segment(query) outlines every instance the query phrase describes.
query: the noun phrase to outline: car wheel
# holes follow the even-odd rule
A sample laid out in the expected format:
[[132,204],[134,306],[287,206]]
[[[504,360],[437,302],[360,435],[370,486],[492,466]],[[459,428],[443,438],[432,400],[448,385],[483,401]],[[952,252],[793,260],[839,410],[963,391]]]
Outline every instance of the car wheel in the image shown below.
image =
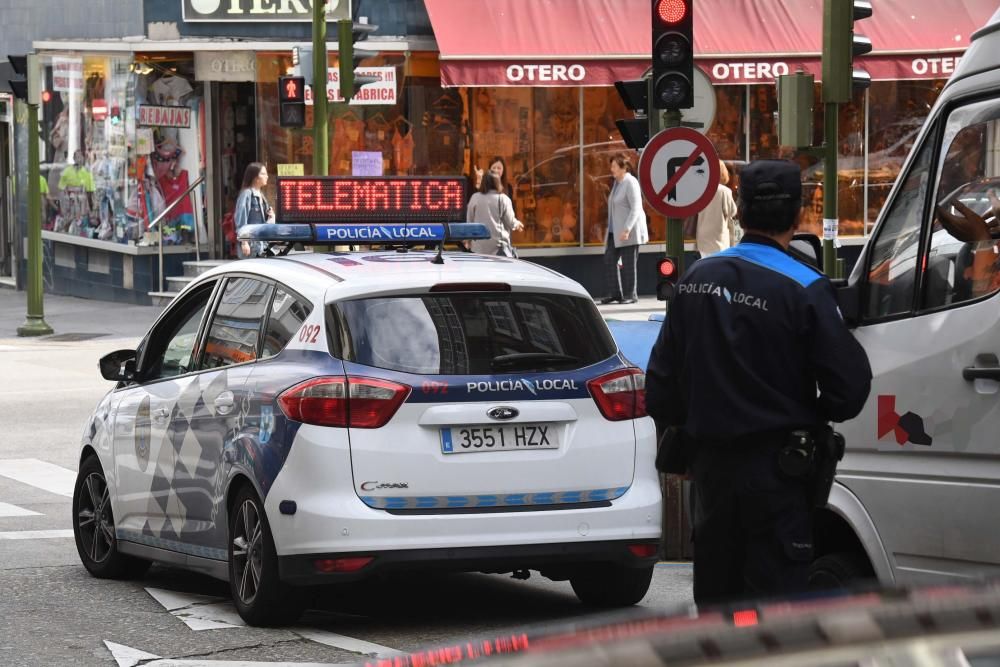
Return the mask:
[[118,579],[140,577],[148,568],[151,562],[122,554],[118,550],[110,493],[100,460],[95,456],[91,456],[82,461],[75,485],[72,505],[74,537],[80,558],[86,569],[94,576],[100,578]]
[[809,574],[809,588],[816,590],[829,590],[846,588],[874,578],[872,567],[864,555],[854,552],[839,552],[824,555],[817,559],[810,565]]
[[601,564],[587,567],[582,571],[570,577],[572,587],[579,600],[585,604],[603,607],[621,607],[634,605],[641,601],[648,591],[653,573],[653,567],[634,568],[613,564]]
[[233,505],[229,520],[229,576],[231,593],[238,612],[247,623],[254,626],[268,626],[293,622],[300,617],[303,610],[301,598],[294,589],[281,583],[278,576],[277,555],[263,506],[255,492],[248,486],[240,490]]

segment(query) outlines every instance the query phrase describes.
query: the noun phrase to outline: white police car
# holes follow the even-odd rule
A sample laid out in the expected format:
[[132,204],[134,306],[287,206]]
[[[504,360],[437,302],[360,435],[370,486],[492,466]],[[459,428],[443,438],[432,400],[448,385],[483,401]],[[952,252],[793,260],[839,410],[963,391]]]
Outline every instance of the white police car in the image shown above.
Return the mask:
[[[534,569],[553,579],[568,579],[582,601],[607,606],[636,604],[647,591],[659,547],[661,494],[655,470],[655,430],[644,409],[644,374],[624,360],[588,294],[577,283],[544,268],[518,260],[460,252],[443,254],[402,249],[338,254],[296,254],[230,263],[197,278],[167,307],[136,350],[115,351],[100,361],[103,377],[119,382],[96,409],[83,438],[72,517],[82,563],[96,577],[140,575],[153,560],[228,578],[237,610],[249,624],[293,621],[300,608],[302,587],[354,580],[393,570],[426,568],[494,572]],[[288,243],[330,233],[330,226],[276,225],[245,228],[252,239],[278,234]],[[434,234],[486,233],[480,225],[424,225]]]

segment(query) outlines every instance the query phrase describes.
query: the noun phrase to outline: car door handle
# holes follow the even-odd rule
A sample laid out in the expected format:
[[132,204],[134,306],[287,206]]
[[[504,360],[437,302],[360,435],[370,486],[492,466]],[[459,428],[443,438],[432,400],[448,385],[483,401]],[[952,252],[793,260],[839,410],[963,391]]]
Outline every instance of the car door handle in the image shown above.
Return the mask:
[[966,381],[974,381],[978,379],[984,379],[1000,381],[1000,361],[995,354],[978,354],[975,360],[976,365],[963,368],[962,375]]
[[218,414],[225,415],[229,414],[232,410],[234,403],[234,396],[233,392],[227,390],[219,394],[214,401],[214,405]]
[[153,421],[156,423],[164,423],[168,418],[171,412],[166,408],[162,407],[157,409],[153,412]]

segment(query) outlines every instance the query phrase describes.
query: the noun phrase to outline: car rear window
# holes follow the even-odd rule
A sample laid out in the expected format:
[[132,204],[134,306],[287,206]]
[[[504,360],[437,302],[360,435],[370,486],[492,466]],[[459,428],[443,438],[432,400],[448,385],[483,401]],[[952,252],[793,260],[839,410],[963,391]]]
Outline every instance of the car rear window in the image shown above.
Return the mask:
[[513,372],[542,372],[577,369],[599,362],[615,354],[616,345],[593,303],[588,299],[566,295],[530,293],[453,293],[447,294],[394,296],[343,301],[330,305],[338,331],[339,353],[346,360],[374,367],[416,374],[477,375]]

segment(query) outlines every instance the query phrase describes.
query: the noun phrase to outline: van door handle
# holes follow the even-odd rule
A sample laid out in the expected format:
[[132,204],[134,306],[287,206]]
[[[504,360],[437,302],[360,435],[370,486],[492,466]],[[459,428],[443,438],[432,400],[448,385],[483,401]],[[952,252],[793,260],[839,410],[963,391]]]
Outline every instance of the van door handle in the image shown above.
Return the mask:
[[227,390],[219,394],[214,401],[214,405],[218,414],[225,415],[229,414],[232,410],[234,403],[234,396],[233,392]]
[[1000,381],[1000,361],[995,354],[987,353],[977,355],[975,362],[976,366],[964,367],[962,373],[963,378],[967,381],[974,381],[978,379],[983,379]]

